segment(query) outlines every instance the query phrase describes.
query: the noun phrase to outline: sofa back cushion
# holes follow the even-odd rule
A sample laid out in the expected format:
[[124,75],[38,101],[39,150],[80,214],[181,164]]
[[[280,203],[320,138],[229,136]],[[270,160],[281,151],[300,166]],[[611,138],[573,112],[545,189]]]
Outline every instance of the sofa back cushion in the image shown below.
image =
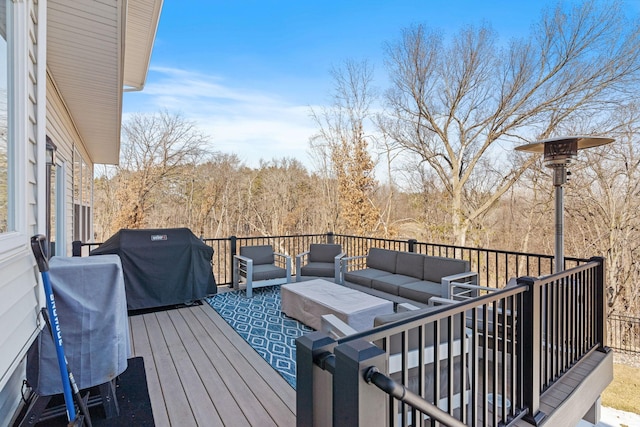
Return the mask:
[[271,245],[260,245],[258,246],[244,246],[240,248],[240,255],[249,258],[253,260],[254,265],[269,264],[274,264],[274,253],[273,249]]
[[425,255],[407,252],[398,252],[396,263],[396,274],[400,274],[413,277],[422,280],[424,272],[424,263]]
[[[417,310],[376,316],[374,319],[374,327],[396,322],[403,321],[413,317],[425,316],[431,312],[443,308],[439,306],[434,306]],[[435,323],[429,323],[424,328],[424,346],[433,346],[435,341],[434,336]],[[402,338],[398,333],[390,338],[390,354],[396,354],[402,352]],[[409,340],[408,345],[409,351],[418,348],[419,329],[417,327],[409,330],[408,336]],[[449,334],[449,322],[443,320],[440,324],[440,343],[448,342]],[[461,335],[460,330],[461,321],[459,316],[455,316],[453,324],[453,335],[454,339],[459,339]],[[375,342],[375,344],[381,347],[381,342]]]
[[395,275],[397,255],[399,252],[390,250],[377,248],[370,248],[367,257],[367,267],[386,271]]
[[424,265],[424,280],[440,283],[442,278],[451,275],[470,271],[470,266],[469,261],[442,257],[425,256]]
[[332,263],[334,262],[334,258],[342,252],[341,244],[311,244],[309,254],[309,262],[319,262]]

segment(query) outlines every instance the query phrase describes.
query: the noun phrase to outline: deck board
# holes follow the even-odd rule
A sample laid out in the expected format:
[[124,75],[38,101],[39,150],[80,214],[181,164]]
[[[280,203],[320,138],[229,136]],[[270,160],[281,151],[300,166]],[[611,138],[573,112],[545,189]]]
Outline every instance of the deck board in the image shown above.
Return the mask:
[[209,305],[196,306],[155,313],[142,314],[130,317],[132,355],[144,357],[150,397],[156,426],[223,425],[279,426],[295,426],[295,390],[234,331]]
[[230,393],[219,392],[226,389],[225,384],[217,373],[216,367],[201,345],[194,331],[190,326],[193,324],[200,326],[194,316],[184,316],[192,313],[184,311],[179,317],[175,316],[173,320],[176,327],[180,334],[186,348],[190,349],[189,356],[195,366],[198,366],[201,371],[210,373],[215,371],[216,375],[198,375],[212,403],[219,415],[220,419],[232,419],[244,422],[246,423],[245,418],[238,404]]
[[[151,345],[143,316],[131,316],[129,320],[131,330],[132,346],[132,351],[133,355],[144,356],[145,364],[146,377],[150,396],[162,395],[162,391],[155,363],[152,354]],[[156,426],[163,427],[170,425],[166,407],[163,399],[157,399],[154,405],[152,405],[152,409]]]
[[[193,417],[193,413],[191,412],[187,395],[184,389],[172,358],[162,330],[166,325],[161,326],[155,312],[151,315],[145,315],[144,320],[148,330],[152,353],[161,387],[163,396],[167,396],[164,401],[168,414],[170,425],[179,425],[180,420],[186,420]],[[153,407],[153,399],[151,402]]]

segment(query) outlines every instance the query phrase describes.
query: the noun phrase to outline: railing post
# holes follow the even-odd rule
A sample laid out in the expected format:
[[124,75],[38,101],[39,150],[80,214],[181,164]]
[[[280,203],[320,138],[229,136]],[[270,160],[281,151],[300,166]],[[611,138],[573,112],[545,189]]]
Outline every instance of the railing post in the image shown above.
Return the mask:
[[381,372],[385,372],[385,352],[371,343],[363,340],[355,340],[336,346],[334,350],[335,358],[335,371],[333,381],[333,426],[360,427],[379,425],[384,425],[383,421],[387,419],[386,408],[387,396],[375,386],[367,383],[364,377],[365,372],[372,366],[377,367]]
[[598,267],[596,268],[595,287],[595,325],[596,340],[599,344],[598,351],[604,352],[608,352],[611,350],[606,346],[607,342],[607,311],[606,290],[605,267],[605,259],[602,257],[593,257],[588,261],[599,263]]
[[81,257],[82,255],[82,242],[80,241],[73,241],[72,244],[72,256],[75,257]]
[[328,372],[323,372],[320,367],[315,366],[314,360],[322,354],[332,351],[336,341],[321,332],[313,332],[296,338],[296,427],[320,427],[331,426],[332,403],[331,394],[332,375]]
[[415,239],[409,239],[408,242],[408,252],[415,252],[415,246],[417,242],[417,240]]
[[330,231],[326,233],[326,240],[328,244],[334,244],[334,233]]
[[233,268],[234,262],[234,256],[236,255],[237,245],[237,238],[236,236],[233,236],[229,237],[230,246],[229,263],[229,267],[227,271],[230,275],[231,279],[228,286],[233,288],[234,276],[233,278],[234,273]]
[[519,321],[521,333],[519,337],[522,342],[522,358],[523,376],[522,381],[524,405],[528,410],[528,414],[523,418],[528,422],[534,425],[539,425],[546,415],[539,410],[540,406],[541,383],[540,379],[541,369],[541,356],[540,352],[542,347],[541,336],[541,288],[535,285],[535,278],[529,277],[517,278],[518,285],[524,285],[528,287],[523,296],[522,317]]

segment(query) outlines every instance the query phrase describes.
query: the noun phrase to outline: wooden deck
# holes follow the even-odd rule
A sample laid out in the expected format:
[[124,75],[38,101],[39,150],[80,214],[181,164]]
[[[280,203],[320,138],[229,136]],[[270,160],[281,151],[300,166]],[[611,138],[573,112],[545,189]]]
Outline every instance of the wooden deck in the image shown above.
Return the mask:
[[[208,305],[203,305],[133,316],[129,318],[131,330],[132,356],[144,357],[149,392],[156,426],[296,426],[296,391]],[[548,415],[542,422],[546,425],[574,425],[612,379],[612,355],[594,352],[576,366],[540,398],[541,410]],[[518,421],[517,426],[531,426],[523,421]]]
[[156,426],[295,426],[296,391],[206,303],[201,306],[177,309],[133,316],[129,318],[131,329],[132,355],[144,358],[150,397]]

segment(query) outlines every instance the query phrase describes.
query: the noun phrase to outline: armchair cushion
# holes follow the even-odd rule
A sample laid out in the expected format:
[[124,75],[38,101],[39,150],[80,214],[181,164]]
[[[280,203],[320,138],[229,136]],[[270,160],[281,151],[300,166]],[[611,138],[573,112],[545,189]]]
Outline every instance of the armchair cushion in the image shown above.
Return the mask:
[[253,270],[252,280],[257,281],[280,278],[287,278],[287,270],[276,266],[271,264],[261,264],[255,265],[254,263]]
[[322,263],[329,263],[333,264],[335,257],[339,255],[342,251],[341,245],[337,244],[311,244],[309,252],[309,262],[311,263],[315,262]]
[[256,265],[269,264],[274,264],[274,251],[271,245],[261,245],[259,246],[246,246],[240,247],[240,255],[248,258],[253,259],[254,269]]
[[299,274],[302,276],[332,277],[334,277],[335,273],[335,265],[332,261],[331,263],[325,262],[310,262],[300,268]]

